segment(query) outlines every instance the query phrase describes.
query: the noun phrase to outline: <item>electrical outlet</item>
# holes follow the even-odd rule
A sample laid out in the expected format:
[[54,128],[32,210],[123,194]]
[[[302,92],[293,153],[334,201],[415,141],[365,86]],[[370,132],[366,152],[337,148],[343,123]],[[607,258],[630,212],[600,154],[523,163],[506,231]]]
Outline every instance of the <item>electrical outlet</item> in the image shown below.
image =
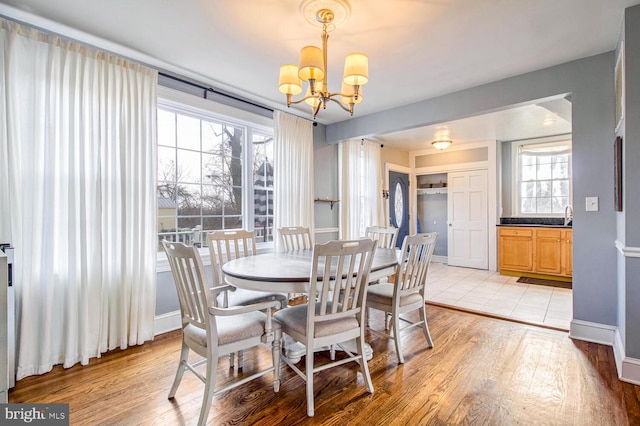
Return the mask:
[[585,199],[586,203],[585,210],[588,211],[598,211],[599,209],[598,201],[598,197],[586,197]]

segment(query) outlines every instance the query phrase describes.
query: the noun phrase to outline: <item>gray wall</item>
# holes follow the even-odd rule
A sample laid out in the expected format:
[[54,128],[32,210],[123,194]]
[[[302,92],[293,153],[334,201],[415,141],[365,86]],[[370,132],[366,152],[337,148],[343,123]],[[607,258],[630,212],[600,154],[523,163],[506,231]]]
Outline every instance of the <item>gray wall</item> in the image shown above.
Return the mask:
[[[637,250],[640,246],[640,227],[637,226],[640,208],[640,167],[640,123],[637,119],[640,115],[640,5],[626,9],[621,35],[624,42],[624,60],[625,64],[624,83],[624,119],[616,135],[623,136],[623,212],[616,214],[618,240],[626,247]],[[640,258],[618,254],[618,275],[617,279],[618,297],[618,324],[627,357],[640,358],[640,333],[638,327],[640,320]]]
[[[327,127],[327,141],[331,143],[372,134],[385,133],[448,121],[530,103],[534,100],[553,98],[571,93],[572,99],[573,137],[574,219],[574,266],[573,287],[574,319],[617,326],[616,250],[614,244],[616,233],[616,218],[612,208],[613,198],[611,179],[602,178],[613,174],[612,136],[614,132],[614,105],[613,82],[614,52],[608,52],[454,93],[436,98],[333,124]],[[585,196],[599,196],[600,208],[599,212],[585,212]]]

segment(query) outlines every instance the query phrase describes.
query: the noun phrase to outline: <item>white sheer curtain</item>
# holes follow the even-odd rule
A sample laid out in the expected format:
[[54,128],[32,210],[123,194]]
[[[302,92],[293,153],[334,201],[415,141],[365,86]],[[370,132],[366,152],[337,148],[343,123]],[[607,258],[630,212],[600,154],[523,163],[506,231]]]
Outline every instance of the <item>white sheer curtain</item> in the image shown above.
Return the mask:
[[1,170],[0,201],[10,207],[0,221],[0,240],[15,245],[15,277],[19,327],[18,378],[47,372],[57,363],[68,367],[78,362],[83,364],[109,350],[142,343],[153,338],[156,272],[156,114],[157,72],[106,53],[0,18],[0,165]]
[[341,192],[340,196],[341,204],[340,234],[343,239],[363,238],[367,226],[384,226],[384,215],[382,195],[382,179],[380,149],[379,144],[365,140],[353,140],[340,143],[340,169],[341,173],[340,180]]
[[[280,111],[274,111],[274,226],[276,230],[285,226],[303,226],[309,228],[313,237],[314,221],[314,202],[313,135],[312,122]],[[276,231],[274,239],[276,250],[280,250],[280,237]]]

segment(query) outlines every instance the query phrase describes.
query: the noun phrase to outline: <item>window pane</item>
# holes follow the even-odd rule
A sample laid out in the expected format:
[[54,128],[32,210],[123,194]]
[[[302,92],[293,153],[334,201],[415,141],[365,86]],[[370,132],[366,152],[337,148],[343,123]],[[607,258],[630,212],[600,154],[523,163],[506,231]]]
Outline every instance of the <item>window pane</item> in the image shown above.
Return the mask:
[[521,162],[522,166],[536,165],[536,160],[534,156],[524,155],[523,155],[519,158],[521,158]]
[[521,184],[521,195],[524,197],[534,197],[535,195],[535,189],[536,185],[535,182],[524,182],[522,183]]
[[554,196],[564,196],[568,197],[569,193],[569,182],[566,180],[563,180],[559,181],[553,181],[552,188],[552,192]]
[[544,198],[538,198],[537,201],[537,205],[536,207],[537,213],[550,213],[552,212],[551,205],[551,199],[550,197],[546,197]]
[[564,179],[568,178],[568,162],[566,161],[555,161],[552,166],[552,170],[553,178],[556,179]]
[[568,204],[568,197],[552,197],[552,213],[564,213],[564,209]]
[[162,147],[158,147],[158,181],[170,181],[172,182],[176,180],[176,150],[173,148]]
[[180,182],[197,183],[201,183],[201,168],[200,164],[201,158],[201,154],[197,152],[178,149],[177,152],[178,163],[177,170],[177,180]]
[[536,213],[536,199],[534,198],[521,198],[521,212],[525,214],[529,214]]
[[222,146],[223,153],[225,157],[241,158],[242,152],[242,147],[244,140],[244,136],[242,128],[228,126],[224,125],[223,128],[223,138],[224,142]]
[[222,124],[210,121],[202,120],[202,151],[208,153],[214,153],[220,155],[222,152],[221,148],[223,139]]
[[548,163],[538,164],[537,167],[537,179],[541,180],[544,179],[551,179],[551,164],[549,161]]
[[222,216],[215,216],[209,217],[205,216],[204,218],[203,216],[203,230],[208,231],[216,230],[220,230],[223,229],[223,220]]
[[177,145],[179,148],[192,149],[190,150],[200,151],[200,120],[195,118],[179,114],[177,117]]
[[223,212],[222,208],[223,200],[223,190],[220,186],[204,185],[202,189],[202,211],[203,215],[221,215]]
[[549,181],[538,181],[536,184],[536,196],[539,197],[547,197],[551,196],[551,182]]
[[200,215],[201,200],[200,185],[182,184],[177,186],[177,194],[178,214],[179,216],[194,215]]
[[157,115],[157,120],[158,144],[168,146],[175,147],[176,143],[176,115],[175,113],[159,109],[158,108]]
[[232,217],[228,216],[224,216],[224,229],[240,229],[243,227],[242,224],[242,218],[239,216]]
[[535,164],[530,166],[523,166],[521,170],[521,180],[524,181],[532,181],[536,179],[536,168]]

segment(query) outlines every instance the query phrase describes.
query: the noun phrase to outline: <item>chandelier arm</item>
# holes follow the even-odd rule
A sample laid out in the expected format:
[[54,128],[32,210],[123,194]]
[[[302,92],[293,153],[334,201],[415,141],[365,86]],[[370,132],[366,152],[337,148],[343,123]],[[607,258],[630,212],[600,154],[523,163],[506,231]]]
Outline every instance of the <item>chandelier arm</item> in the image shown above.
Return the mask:
[[351,114],[353,113],[353,109],[352,105],[354,104],[349,104],[350,106],[350,108],[345,107],[344,104],[337,100],[330,97],[329,97],[325,99],[332,101],[336,103],[344,110],[350,113]]
[[[302,102],[308,99],[314,98],[318,98],[318,96],[308,95],[300,99],[296,100],[292,100],[288,103],[293,104],[297,104]],[[316,94],[318,93],[317,91]]]

